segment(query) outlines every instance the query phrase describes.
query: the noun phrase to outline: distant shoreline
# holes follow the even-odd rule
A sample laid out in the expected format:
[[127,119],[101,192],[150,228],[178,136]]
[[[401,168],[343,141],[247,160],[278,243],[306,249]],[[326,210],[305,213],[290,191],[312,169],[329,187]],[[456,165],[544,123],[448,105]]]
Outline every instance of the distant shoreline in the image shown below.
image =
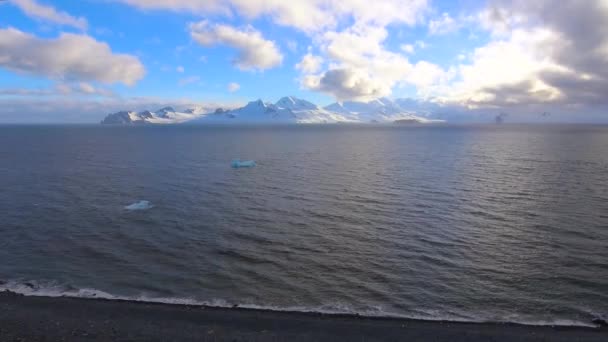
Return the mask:
[[259,309],[227,308],[140,302],[120,300],[24,296],[8,291],[0,292],[0,340],[23,340],[27,341],[50,340],[114,340],[118,339],[139,340],[258,341],[332,341],[336,340],[353,341],[431,340],[436,341],[452,341],[457,340],[480,341],[546,340],[557,341],[605,341],[608,337],[608,329],[562,326],[533,326],[510,323],[473,323],[419,320],[383,317],[365,317],[354,315],[343,315],[276,311]]

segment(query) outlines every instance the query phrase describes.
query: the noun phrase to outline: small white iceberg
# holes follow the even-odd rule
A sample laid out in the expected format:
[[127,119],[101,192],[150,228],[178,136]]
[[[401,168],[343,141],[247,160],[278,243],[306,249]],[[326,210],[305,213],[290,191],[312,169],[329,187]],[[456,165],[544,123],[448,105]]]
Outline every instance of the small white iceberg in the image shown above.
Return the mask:
[[152,208],[153,206],[149,201],[145,200],[141,200],[139,201],[124,207],[127,210],[146,210]]
[[242,160],[236,159],[232,161],[231,166],[234,168],[250,168],[256,166],[256,162],[252,160],[240,161]]

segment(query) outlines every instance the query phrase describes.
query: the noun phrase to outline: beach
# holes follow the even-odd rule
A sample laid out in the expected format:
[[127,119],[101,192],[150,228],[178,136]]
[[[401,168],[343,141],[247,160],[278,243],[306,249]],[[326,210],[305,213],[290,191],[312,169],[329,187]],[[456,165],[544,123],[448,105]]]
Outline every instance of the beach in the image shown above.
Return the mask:
[[110,340],[133,341],[363,341],[556,341],[608,341],[608,330],[598,328],[535,326],[494,323],[468,323],[361,317],[352,315],[332,315],[233,308],[226,308],[148,303],[116,300],[25,296],[6,291],[0,294],[0,341],[106,341]]

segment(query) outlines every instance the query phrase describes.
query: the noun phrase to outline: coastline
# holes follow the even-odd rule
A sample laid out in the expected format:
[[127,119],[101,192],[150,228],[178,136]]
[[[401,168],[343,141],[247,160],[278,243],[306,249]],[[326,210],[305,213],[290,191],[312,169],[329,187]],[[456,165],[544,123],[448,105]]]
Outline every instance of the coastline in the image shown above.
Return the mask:
[[384,317],[366,317],[354,315],[344,315],[237,308],[224,308],[194,305],[151,303],[123,300],[57,297],[26,296],[8,291],[0,292],[0,341],[10,340],[29,341],[55,340],[78,341],[132,340],[227,341],[337,341],[383,341],[416,340],[451,341],[459,340],[476,341],[604,341],[608,339],[608,329],[570,326],[535,326],[510,323],[475,323],[419,320]]

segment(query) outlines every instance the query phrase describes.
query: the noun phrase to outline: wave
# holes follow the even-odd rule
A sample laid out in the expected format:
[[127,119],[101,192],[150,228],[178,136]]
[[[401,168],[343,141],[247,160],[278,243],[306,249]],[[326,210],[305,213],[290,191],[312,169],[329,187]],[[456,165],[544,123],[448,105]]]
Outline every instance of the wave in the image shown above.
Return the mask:
[[34,281],[12,281],[4,282],[0,281],[0,292],[7,291],[27,296],[50,297],[61,297],[114,300],[136,302],[178,305],[201,306],[213,308],[233,308],[281,312],[288,312],[333,315],[340,315],[377,318],[402,319],[467,323],[500,323],[539,326],[584,327],[596,328],[598,326],[593,323],[566,319],[545,320],[519,319],[514,316],[504,320],[489,320],[481,317],[475,318],[464,318],[454,315],[447,315],[435,312],[423,315],[413,314],[404,314],[387,311],[377,306],[364,309],[355,309],[351,306],[346,304],[330,304],[318,306],[284,306],[264,305],[248,303],[232,303],[223,299],[199,300],[191,298],[167,297],[151,297],[146,295],[128,296],[115,295],[98,289],[90,288],[79,288],[51,283],[42,284]]

